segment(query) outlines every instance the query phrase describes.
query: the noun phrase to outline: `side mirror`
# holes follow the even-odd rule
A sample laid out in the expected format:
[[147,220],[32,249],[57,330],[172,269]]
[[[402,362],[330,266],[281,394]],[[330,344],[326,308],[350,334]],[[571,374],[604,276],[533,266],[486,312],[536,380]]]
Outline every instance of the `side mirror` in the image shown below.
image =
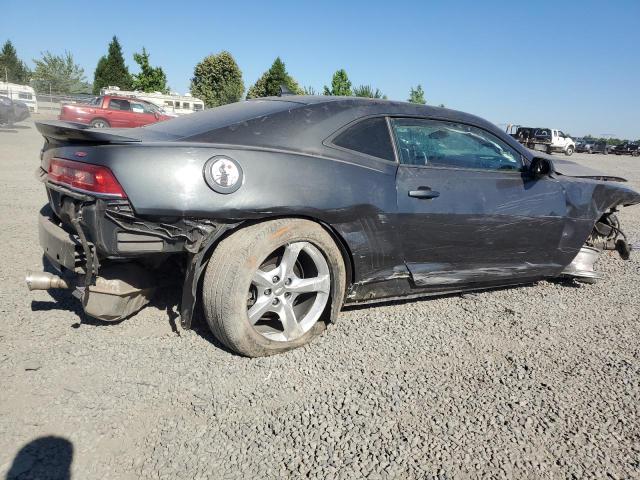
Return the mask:
[[533,176],[537,178],[541,177],[546,176],[553,172],[553,165],[551,161],[545,158],[539,157],[535,157],[532,161],[529,169]]
[[154,116],[156,120],[160,118],[160,117],[159,113],[155,112],[154,115]]

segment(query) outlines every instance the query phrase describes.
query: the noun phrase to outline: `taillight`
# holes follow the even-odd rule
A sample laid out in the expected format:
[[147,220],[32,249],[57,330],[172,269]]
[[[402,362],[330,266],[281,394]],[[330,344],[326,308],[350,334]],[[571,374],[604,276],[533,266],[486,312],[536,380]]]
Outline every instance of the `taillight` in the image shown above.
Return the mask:
[[107,195],[122,198],[126,198],[126,194],[109,168],[102,166],[55,158],[50,161],[48,172],[48,180],[74,188],[94,193]]

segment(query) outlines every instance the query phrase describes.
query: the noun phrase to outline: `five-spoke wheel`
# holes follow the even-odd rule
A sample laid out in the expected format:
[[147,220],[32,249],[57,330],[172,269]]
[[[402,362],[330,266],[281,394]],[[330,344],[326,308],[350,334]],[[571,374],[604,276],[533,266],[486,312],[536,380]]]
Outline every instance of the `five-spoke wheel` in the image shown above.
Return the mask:
[[331,314],[336,314],[342,303],[345,286],[345,266],[340,251],[329,233],[316,223],[298,219],[279,219],[265,222],[242,229],[225,239],[216,247],[206,271],[203,288],[203,302],[206,318],[215,336],[230,349],[248,356],[261,356],[282,352],[303,345],[322,332]]
[[[281,248],[282,252],[273,252],[264,265],[257,269],[253,276],[249,293],[248,315],[251,323],[258,332],[267,338],[278,341],[289,341],[299,338],[313,326],[325,309],[330,294],[330,279],[329,268],[325,259],[318,249],[308,242],[295,242]],[[277,266],[272,266],[272,258],[280,258]]]

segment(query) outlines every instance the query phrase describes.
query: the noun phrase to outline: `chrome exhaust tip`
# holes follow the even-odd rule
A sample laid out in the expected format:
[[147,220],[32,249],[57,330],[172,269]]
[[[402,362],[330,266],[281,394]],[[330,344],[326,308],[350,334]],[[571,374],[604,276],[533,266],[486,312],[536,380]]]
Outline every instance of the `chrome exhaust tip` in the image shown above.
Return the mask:
[[37,272],[27,271],[25,279],[27,286],[30,291],[37,290],[62,289],[69,289],[70,287],[66,280],[56,275],[46,272]]

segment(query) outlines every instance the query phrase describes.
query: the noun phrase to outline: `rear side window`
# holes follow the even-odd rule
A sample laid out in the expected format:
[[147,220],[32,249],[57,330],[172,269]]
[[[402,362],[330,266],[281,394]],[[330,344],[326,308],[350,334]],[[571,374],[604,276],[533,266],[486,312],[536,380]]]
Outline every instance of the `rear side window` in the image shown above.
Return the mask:
[[116,110],[130,111],[130,105],[129,101],[121,99],[111,99],[109,102],[109,109]]
[[386,119],[382,117],[376,117],[361,121],[347,129],[334,138],[332,143],[337,146],[372,156],[391,161],[395,161],[394,155]]

